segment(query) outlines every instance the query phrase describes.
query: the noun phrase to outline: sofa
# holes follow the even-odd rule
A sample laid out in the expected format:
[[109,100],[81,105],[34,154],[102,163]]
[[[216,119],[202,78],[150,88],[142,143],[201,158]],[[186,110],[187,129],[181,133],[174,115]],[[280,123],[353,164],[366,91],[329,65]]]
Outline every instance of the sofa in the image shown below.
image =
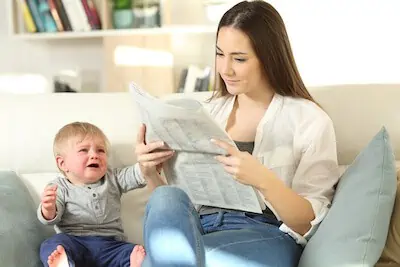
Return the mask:
[[[110,165],[116,167],[135,164],[134,150],[136,135],[140,122],[139,114],[130,93],[92,93],[82,94],[58,93],[56,94],[43,94],[21,95],[6,94],[0,95],[0,170],[11,170],[21,180],[29,193],[33,210],[37,207],[42,189],[58,172],[52,152],[52,144],[55,133],[65,124],[74,121],[88,121],[102,128],[110,140],[112,147]],[[370,84],[368,85],[343,85],[316,87],[309,88],[315,99],[333,120],[337,139],[338,159],[343,172],[384,125],[390,137],[390,143],[397,160],[400,160],[400,104],[400,84]],[[142,218],[146,202],[149,195],[147,187],[129,193],[123,196],[122,218],[125,230],[129,240],[135,243],[142,243]],[[209,92],[186,94],[172,94],[164,98],[177,98],[188,97],[204,100],[209,96]],[[382,254],[385,262],[394,262],[398,258],[392,247]],[[10,231],[14,231],[12,227],[6,231],[0,232],[0,250],[6,246],[5,234]],[[391,224],[383,227],[387,234],[396,231],[393,220]],[[393,236],[395,248],[399,246],[399,239]],[[0,259],[0,266],[11,267],[2,264],[2,258],[10,255],[2,255]],[[8,219],[0,214],[1,221]],[[379,265],[383,266],[400,266],[400,265]],[[18,246],[10,250],[18,250]],[[0,208],[0,213],[5,211]],[[6,203],[0,203],[3,207]]]

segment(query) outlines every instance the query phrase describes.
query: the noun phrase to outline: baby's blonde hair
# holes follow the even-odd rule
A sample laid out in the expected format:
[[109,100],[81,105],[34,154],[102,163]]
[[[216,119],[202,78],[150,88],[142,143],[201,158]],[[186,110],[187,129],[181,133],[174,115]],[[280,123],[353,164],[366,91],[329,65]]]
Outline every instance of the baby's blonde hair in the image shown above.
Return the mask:
[[108,139],[101,129],[94,125],[90,123],[84,122],[74,122],[66,125],[61,128],[56,135],[53,144],[53,152],[55,157],[62,155],[63,150],[68,143],[72,138],[81,137],[83,141],[87,137],[95,137],[99,138],[104,141],[106,153],[108,156],[110,144]]

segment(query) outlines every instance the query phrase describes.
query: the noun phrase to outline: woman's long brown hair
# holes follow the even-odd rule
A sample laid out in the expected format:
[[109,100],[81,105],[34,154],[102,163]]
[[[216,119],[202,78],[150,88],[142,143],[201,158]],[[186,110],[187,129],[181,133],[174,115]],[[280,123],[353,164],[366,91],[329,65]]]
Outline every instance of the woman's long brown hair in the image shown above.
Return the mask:
[[[280,15],[273,6],[263,1],[244,1],[235,5],[224,14],[219,23],[217,33],[218,39],[219,30],[223,27],[232,27],[245,33],[249,38],[252,44],[254,50],[263,68],[264,73],[270,85],[276,93],[281,95],[307,99],[315,102],[305,86],[300,75],[294,59],[286,29],[284,22]],[[216,70],[216,76],[214,88],[214,96],[218,97],[229,94],[225,84]]]

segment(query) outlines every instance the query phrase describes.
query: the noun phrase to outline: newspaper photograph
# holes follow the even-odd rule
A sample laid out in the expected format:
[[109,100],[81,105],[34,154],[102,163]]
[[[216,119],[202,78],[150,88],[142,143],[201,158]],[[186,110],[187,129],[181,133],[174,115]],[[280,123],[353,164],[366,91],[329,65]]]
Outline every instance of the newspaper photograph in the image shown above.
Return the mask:
[[218,139],[224,141],[236,147],[235,143],[231,140],[227,133],[214,120],[199,101],[192,99],[179,99],[163,100],[152,96],[132,82],[129,89],[140,113],[142,122],[146,125],[146,142],[163,141],[171,149],[175,151],[175,155],[164,165],[164,173],[168,184],[177,186],[186,192],[194,204],[258,213],[262,213],[260,199],[257,191],[251,186],[242,184],[235,180],[232,175],[225,171],[222,164],[216,160],[214,156],[227,154],[224,150],[213,144],[210,139]]

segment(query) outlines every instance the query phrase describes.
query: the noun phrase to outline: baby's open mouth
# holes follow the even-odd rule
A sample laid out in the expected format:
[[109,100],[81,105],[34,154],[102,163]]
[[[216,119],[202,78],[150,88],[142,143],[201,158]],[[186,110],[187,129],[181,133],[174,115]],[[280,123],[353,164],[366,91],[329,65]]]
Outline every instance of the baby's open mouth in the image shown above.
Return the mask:
[[94,168],[98,168],[99,166],[99,164],[96,164],[94,163],[89,165],[86,167]]

